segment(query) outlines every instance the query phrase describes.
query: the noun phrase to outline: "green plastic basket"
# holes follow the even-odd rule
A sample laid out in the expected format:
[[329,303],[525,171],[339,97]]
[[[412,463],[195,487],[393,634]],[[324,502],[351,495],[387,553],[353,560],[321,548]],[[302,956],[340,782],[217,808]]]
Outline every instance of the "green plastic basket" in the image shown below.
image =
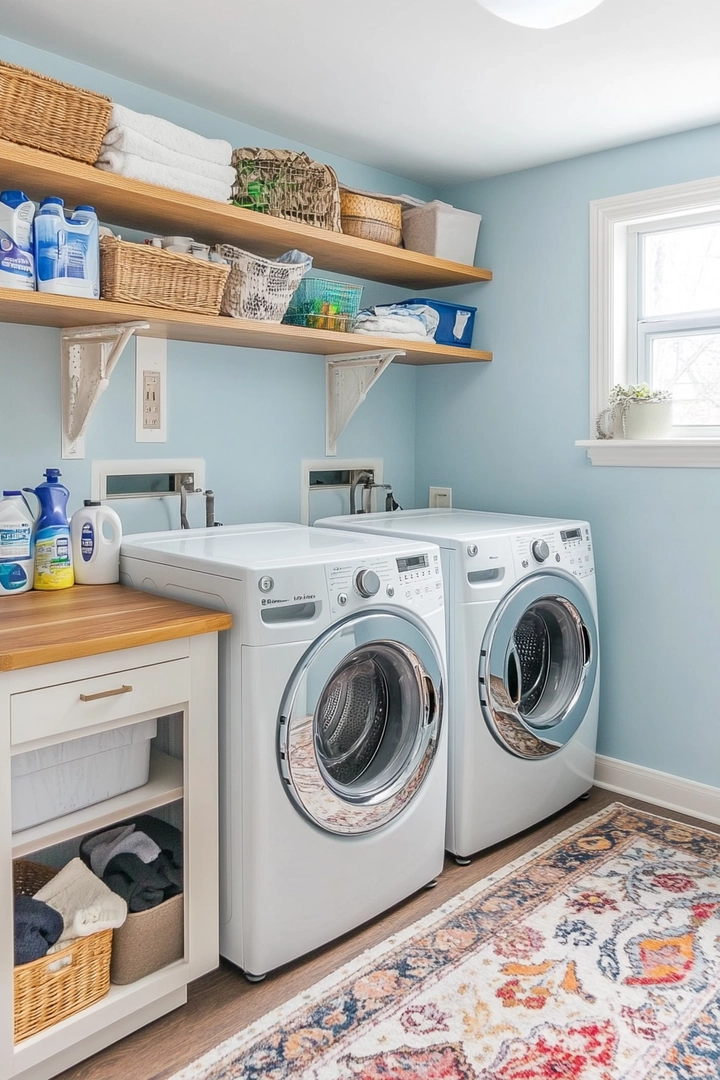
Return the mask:
[[283,321],[289,324],[342,332],[349,332],[359,309],[363,287],[339,282],[330,279],[305,277],[300,283],[291,301]]

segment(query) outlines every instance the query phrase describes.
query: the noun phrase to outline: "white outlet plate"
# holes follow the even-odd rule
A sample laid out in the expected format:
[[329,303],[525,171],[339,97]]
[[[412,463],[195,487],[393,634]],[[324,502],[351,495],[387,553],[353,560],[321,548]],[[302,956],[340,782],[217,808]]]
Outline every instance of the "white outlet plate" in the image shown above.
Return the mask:
[[431,508],[443,508],[447,509],[452,507],[452,488],[448,487],[429,486],[429,497],[428,506]]
[[161,338],[136,337],[136,442],[167,442],[167,341]]

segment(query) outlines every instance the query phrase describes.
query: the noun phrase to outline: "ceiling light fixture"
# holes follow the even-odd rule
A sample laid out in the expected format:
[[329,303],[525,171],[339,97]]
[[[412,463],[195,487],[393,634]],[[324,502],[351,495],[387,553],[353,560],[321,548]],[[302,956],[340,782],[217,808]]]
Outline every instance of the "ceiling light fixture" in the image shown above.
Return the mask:
[[555,27],[582,17],[597,7],[604,0],[477,0],[480,5],[493,14],[507,21],[530,28],[546,29]]

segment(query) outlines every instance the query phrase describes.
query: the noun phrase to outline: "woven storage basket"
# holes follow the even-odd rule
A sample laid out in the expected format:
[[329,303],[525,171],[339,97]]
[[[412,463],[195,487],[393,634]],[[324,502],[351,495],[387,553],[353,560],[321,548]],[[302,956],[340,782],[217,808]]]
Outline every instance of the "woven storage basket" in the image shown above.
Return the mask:
[[180,894],[149,910],[129,914],[125,923],[114,932],[110,973],[111,982],[120,986],[134,982],[159,969],[182,958],[184,951],[183,915],[184,907],[184,894]]
[[238,173],[234,191],[234,201],[237,206],[320,228],[340,232],[340,198],[337,178],[333,169],[310,158],[305,154],[291,151],[254,148],[241,148],[233,151],[232,163]]
[[[106,930],[75,941],[67,948],[34,961],[14,968],[14,1042],[18,1043],[87,1007],[106,995],[110,987],[110,965],[113,931]],[[33,895],[56,875],[56,870],[24,860],[16,860],[13,864],[14,891],[16,895]]]
[[216,316],[220,310],[221,299],[230,268],[226,265],[203,260],[191,255],[174,253],[150,245],[126,242],[112,237],[102,237],[100,241],[101,261],[101,295],[104,299]]
[[341,191],[341,211],[342,231],[349,235],[393,246],[399,246],[402,241],[402,208],[401,203],[377,199],[347,191]]
[[281,322],[291,300],[307,269],[307,264],[283,263],[263,258],[231,245],[220,245],[213,249],[230,262],[230,269],[221,303],[221,310],[223,314],[238,318],[244,318],[270,322]]
[[27,69],[0,61],[0,136],[10,141],[90,164],[94,164],[99,154],[102,141],[107,130],[112,106],[110,98],[66,84]]

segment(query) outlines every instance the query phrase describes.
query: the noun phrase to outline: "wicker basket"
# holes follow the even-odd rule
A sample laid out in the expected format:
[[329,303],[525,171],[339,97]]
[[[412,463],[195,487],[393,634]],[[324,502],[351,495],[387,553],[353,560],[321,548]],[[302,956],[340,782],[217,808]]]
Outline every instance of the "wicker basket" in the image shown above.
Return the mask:
[[179,894],[149,910],[129,914],[124,924],[114,932],[110,973],[111,983],[118,985],[124,985],[134,982],[159,969],[182,958],[184,951],[184,894]]
[[[81,939],[77,939],[67,948],[34,961],[14,968],[14,1042],[18,1043],[100,1000],[110,990],[110,965],[113,931],[106,930]],[[16,895],[33,895],[55,875],[56,870],[24,860],[16,860],[13,864],[14,891]]]
[[174,253],[150,245],[126,242],[112,237],[102,237],[100,241],[101,263],[101,295],[104,299],[216,316],[219,312],[222,295],[230,269],[228,265],[203,260],[191,255]]
[[0,136],[10,141],[90,164],[97,160],[103,138],[107,130],[112,106],[110,99],[98,94],[72,86],[24,68],[0,61]]
[[253,148],[241,148],[233,151],[232,163],[238,173],[234,191],[234,201],[237,206],[293,221],[340,233],[340,198],[337,178],[333,169],[310,158],[305,154],[291,151]]
[[231,267],[221,302],[221,313],[237,318],[243,318],[269,322],[281,322],[291,300],[310,264],[300,263],[286,263],[266,259],[231,245],[220,245],[213,250],[229,261]]
[[341,332],[348,332],[352,330],[354,320],[359,308],[363,287],[321,278],[305,278],[300,284],[293,297],[284,320],[285,323]]
[[393,246],[399,246],[402,241],[402,206],[399,202],[387,201],[343,190],[341,194],[341,211],[342,231],[349,235]]

